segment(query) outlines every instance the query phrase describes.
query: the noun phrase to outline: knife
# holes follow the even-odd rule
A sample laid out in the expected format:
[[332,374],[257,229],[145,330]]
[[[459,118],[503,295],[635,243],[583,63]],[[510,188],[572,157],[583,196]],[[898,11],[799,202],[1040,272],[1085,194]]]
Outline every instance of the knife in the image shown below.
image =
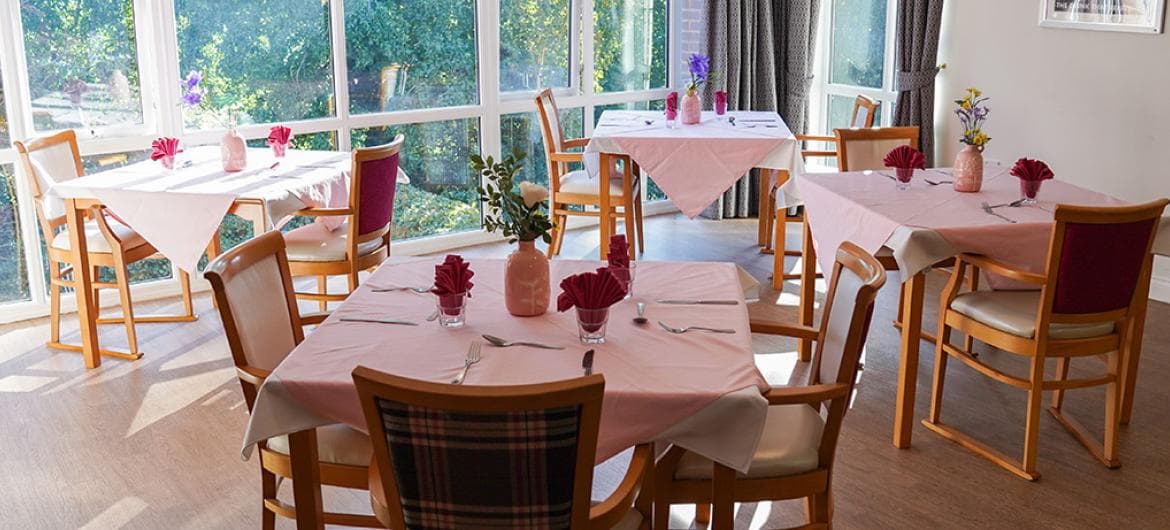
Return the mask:
[[353,317],[340,317],[339,320],[346,322],[358,322],[375,323],[400,325],[417,326],[417,323],[412,321],[397,319],[383,319],[375,318]]
[[593,371],[593,363],[594,349],[589,349],[591,350],[586,351],[582,359],[582,367],[586,376],[591,375]]
[[660,299],[655,302],[663,304],[686,305],[738,305],[738,301],[734,300],[705,300],[701,299],[697,300],[673,299]]

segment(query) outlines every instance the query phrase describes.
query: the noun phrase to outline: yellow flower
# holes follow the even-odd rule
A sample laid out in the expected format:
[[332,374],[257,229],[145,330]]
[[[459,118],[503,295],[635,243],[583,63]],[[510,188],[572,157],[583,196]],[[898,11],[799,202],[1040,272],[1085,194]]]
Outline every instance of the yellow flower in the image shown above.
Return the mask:
[[986,134],[980,131],[975,134],[973,140],[973,144],[977,146],[984,146],[988,142],[989,138]]
[[978,98],[982,96],[982,92],[978,89],[974,87],[971,87],[966,89],[969,94],[974,98]]
[[961,104],[961,107],[966,110],[970,110],[972,108],[972,104],[970,100],[971,99],[964,99]]

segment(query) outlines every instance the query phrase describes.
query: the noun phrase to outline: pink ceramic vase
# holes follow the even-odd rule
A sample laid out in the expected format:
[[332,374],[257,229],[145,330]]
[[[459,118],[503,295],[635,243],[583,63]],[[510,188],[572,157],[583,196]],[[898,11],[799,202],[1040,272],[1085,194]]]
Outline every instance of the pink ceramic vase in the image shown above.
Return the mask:
[[975,146],[968,145],[959,152],[954,163],[953,178],[954,191],[972,193],[980,191],[982,183],[984,162],[981,149]]
[[507,257],[504,282],[506,307],[510,314],[523,317],[540,315],[546,313],[550,300],[549,264],[545,254],[537,250],[534,241],[519,241],[519,248]]
[[221,139],[221,157],[224,170],[230,172],[240,171],[246,168],[247,164],[246,159],[246,145],[245,141],[237,132],[234,127],[229,129]]
[[701,101],[698,95],[693,93],[688,93],[681,98],[680,107],[681,120],[683,124],[698,124],[701,120]]

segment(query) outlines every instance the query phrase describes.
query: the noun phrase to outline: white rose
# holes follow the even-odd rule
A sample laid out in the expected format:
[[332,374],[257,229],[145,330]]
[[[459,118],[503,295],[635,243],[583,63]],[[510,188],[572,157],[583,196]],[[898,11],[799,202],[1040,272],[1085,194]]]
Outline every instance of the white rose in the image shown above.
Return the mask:
[[520,194],[526,206],[530,208],[543,201],[549,197],[549,193],[546,187],[526,181],[520,183]]

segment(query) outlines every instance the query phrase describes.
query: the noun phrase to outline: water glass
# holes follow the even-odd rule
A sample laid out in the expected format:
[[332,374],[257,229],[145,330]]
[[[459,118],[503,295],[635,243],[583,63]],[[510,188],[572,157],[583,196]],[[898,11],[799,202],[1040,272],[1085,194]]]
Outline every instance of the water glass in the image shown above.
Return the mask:
[[275,144],[270,144],[275,158],[280,159],[285,158],[288,144],[273,143]]
[[1021,206],[1029,206],[1037,204],[1037,200],[1036,197],[1041,186],[1042,180],[1030,181],[1021,179],[1019,185],[1021,197],[1022,199]]
[[914,173],[914,168],[895,168],[895,175],[897,183],[897,189],[901,191],[908,190]]
[[457,294],[441,295],[437,296],[437,309],[439,314],[438,321],[441,327],[456,328],[462,327],[465,323],[465,312],[466,292]]
[[626,289],[626,294],[623,300],[631,298],[634,290],[634,282],[636,267],[636,263],[630,261],[628,268],[610,267],[609,269],[611,273],[622,285]]
[[609,312],[609,308],[593,309],[578,308],[577,309],[577,319],[580,341],[585,344],[600,344],[605,342],[606,329]]

